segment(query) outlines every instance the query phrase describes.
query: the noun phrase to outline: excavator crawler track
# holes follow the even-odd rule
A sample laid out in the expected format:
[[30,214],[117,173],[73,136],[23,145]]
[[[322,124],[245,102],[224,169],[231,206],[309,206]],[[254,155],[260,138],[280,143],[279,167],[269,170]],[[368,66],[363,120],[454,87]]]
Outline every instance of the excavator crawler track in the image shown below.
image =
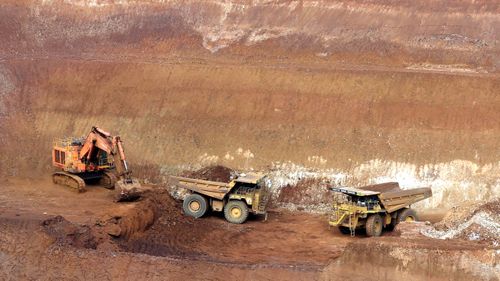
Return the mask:
[[99,182],[102,186],[108,189],[114,189],[115,187],[115,185],[118,180],[117,178],[112,172],[108,171],[103,174],[101,179]]
[[69,173],[63,172],[57,172],[52,174],[53,182],[56,184],[68,186],[74,188],[78,190],[78,192],[85,192],[86,190],[85,188],[85,184],[84,180],[77,176]]

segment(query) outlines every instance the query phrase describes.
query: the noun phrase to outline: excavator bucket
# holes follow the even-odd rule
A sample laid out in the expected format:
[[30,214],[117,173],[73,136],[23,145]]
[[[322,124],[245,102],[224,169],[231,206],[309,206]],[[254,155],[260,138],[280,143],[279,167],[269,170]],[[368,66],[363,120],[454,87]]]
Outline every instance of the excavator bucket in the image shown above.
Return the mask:
[[117,202],[129,201],[133,201],[139,198],[141,195],[143,191],[142,187],[138,180],[136,179],[130,178],[132,179],[121,179],[115,183],[115,188],[118,192],[116,198],[115,198]]

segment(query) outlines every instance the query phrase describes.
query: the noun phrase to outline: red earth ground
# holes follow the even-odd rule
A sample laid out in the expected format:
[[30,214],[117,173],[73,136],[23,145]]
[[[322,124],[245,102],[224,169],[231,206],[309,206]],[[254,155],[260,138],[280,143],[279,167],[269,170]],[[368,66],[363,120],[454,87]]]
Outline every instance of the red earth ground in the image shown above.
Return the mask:
[[[500,120],[499,65],[500,6],[494,1],[480,0],[441,1],[437,0],[396,1],[390,0],[284,1],[179,1],[4,0],[0,4],[0,256],[0,279],[24,280],[139,280],[190,279],[305,280],[319,279],[370,280],[498,280],[498,249],[480,242],[434,240],[405,229],[379,239],[345,237],[327,227],[325,217],[274,209],[267,223],[256,218],[243,225],[230,225],[216,215],[196,221],[182,216],[179,205],[161,189],[169,174],[178,174],[187,168],[217,163],[237,169],[267,170],[282,162],[324,170],[340,171],[351,176],[350,183],[360,186],[385,176],[407,178],[407,173],[414,174],[440,192],[433,206],[447,206],[498,197]],[[140,202],[115,204],[108,190],[93,188],[82,195],[53,185],[46,179],[51,172],[50,151],[54,138],[84,135],[94,124],[123,136],[128,157],[136,177],[161,186]],[[309,197],[320,203],[328,202],[307,186],[295,192],[287,190],[281,199],[300,203]],[[434,219],[442,214],[431,211],[427,214]]]
[[[31,181],[22,179],[9,181],[5,184],[0,201],[0,223],[2,230],[0,236],[1,268],[0,279],[29,279],[46,280],[55,278],[65,280],[85,279],[156,280],[187,278],[198,280],[234,278],[252,280],[301,280],[346,278],[350,280],[381,280],[397,280],[404,275],[409,280],[494,280],[495,272],[484,268],[493,268],[497,259],[493,253],[499,249],[482,243],[465,241],[443,241],[424,237],[416,231],[403,227],[380,238],[350,237],[328,227],[327,217],[302,213],[292,213],[282,210],[271,211],[267,222],[261,217],[252,217],[247,223],[240,225],[229,224],[221,216],[213,215],[200,219],[183,216],[180,202],[174,201],[165,189],[158,187],[152,189],[137,203],[113,203],[113,192],[97,186],[82,194],[43,180]],[[466,266],[484,265],[482,273]],[[459,259],[465,267],[457,270],[454,264]]]

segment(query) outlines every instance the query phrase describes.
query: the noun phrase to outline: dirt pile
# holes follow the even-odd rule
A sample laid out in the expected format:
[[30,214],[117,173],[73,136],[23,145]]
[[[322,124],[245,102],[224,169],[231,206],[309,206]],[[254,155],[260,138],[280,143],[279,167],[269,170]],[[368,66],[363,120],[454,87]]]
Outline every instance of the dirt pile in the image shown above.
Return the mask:
[[440,239],[460,239],[484,242],[496,246],[500,246],[500,199],[496,199],[485,203],[460,206],[451,209],[441,222],[435,224],[434,228],[422,230],[422,233],[427,236]]
[[157,217],[159,202],[155,196],[156,192],[148,192],[143,194],[143,198],[132,210],[121,216],[114,216],[106,220],[102,225],[104,227],[104,231],[110,235],[116,237],[127,238],[137,233],[140,233],[148,229],[155,221]]
[[[235,171],[227,167],[219,165],[210,165],[194,171],[190,170],[186,170],[180,173],[180,177],[186,177],[191,178],[211,181],[222,182],[226,183],[232,180],[236,175]],[[172,197],[179,200],[183,200],[187,193],[186,189],[179,187],[173,182],[170,180],[165,181],[165,185],[169,191]]]
[[224,182],[228,182],[236,175],[235,171],[227,167],[219,165],[215,165],[213,166],[207,166],[195,171],[184,171],[181,175],[182,177],[186,177],[205,180],[211,181]]
[[121,203],[117,205],[122,211],[105,213],[96,218],[88,218],[85,223],[79,223],[73,222],[59,215],[44,220],[41,224],[44,232],[54,239],[54,243],[61,246],[72,246],[77,248],[81,248],[118,251],[119,249],[117,241],[130,239],[130,237],[144,232],[155,222],[158,212],[158,206],[165,206],[165,203],[161,200],[168,199],[164,202],[171,202],[173,199],[157,196],[160,192],[146,191],[140,201],[133,203]]
[[324,178],[307,178],[299,180],[296,184],[287,184],[286,186],[282,187],[276,200],[276,202],[271,202],[271,207],[280,207],[292,210],[296,210],[317,213],[324,213],[330,210],[330,206],[333,199],[333,192],[329,191],[328,188],[331,184],[329,180]]
[[54,217],[47,219],[42,222],[42,226],[44,230],[49,236],[53,238],[55,243],[62,246],[67,245],[72,246],[78,248],[82,248],[97,249],[97,240],[91,229],[88,225],[77,225],[67,220],[59,215]]
[[180,258],[201,259],[205,255],[197,249],[194,245],[214,229],[214,224],[210,223],[205,220],[195,220],[194,218],[186,216],[182,213],[181,203],[174,200],[166,190],[156,190],[148,195],[155,206],[157,215],[155,221],[144,231],[137,231],[128,235],[118,242],[122,250],[129,252],[141,253],[156,256],[167,256]]

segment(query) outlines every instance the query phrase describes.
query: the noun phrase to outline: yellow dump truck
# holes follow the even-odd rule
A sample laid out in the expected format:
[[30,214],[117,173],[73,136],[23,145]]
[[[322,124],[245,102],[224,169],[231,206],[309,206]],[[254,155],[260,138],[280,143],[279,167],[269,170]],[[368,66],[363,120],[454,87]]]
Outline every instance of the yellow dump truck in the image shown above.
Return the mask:
[[[330,217],[329,222],[330,226],[338,227],[341,233],[355,235],[356,230],[366,230],[366,236],[381,236],[383,229],[392,230],[400,221],[416,221],[418,218],[416,212],[410,208],[411,204],[423,200],[432,196],[432,192],[430,188],[419,188],[407,190],[401,190],[398,185],[397,188],[386,191],[377,191],[358,188],[346,187],[334,187],[329,188],[336,193],[334,197],[333,211]],[[370,186],[375,190],[383,184]]]
[[171,177],[176,185],[186,189],[189,194],[184,198],[183,205],[183,210],[185,214],[196,218],[199,218],[205,215],[209,209],[220,212],[223,211],[226,220],[232,223],[241,224],[247,220],[249,213],[260,215],[264,215],[267,220],[267,214],[266,210],[268,201],[268,193],[264,184],[266,176],[254,173],[239,175],[228,183],[211,181],[181,177]]

